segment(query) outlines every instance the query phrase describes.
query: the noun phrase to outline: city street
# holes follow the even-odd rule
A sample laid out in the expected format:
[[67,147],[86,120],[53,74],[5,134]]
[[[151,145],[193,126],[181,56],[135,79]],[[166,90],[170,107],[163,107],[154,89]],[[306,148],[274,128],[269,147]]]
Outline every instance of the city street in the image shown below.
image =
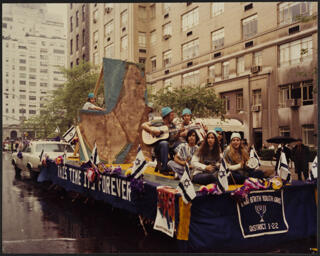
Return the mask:
[[[146,225],[148,236],[145,237],[137,217],[126,212],[113,209],[107,205],[89,200],[86,204],[83,199],[72,200],[71,196],[58,189],[49,189],[49,184],[40,184],[31,180],[27,173],[22,173],[20,178],[15,176],[15,172],[11,164],[11,153],[2,153],[3,166],[2,217],[3,231],[2,235],[3,253],[104,253],[143,252],[177,252],[176,240],[169,237],[161,232],[154,231],[150,225]],[[276,252],[309,252],[309,247],[315,247],[315,239],[306,239],[306,240],[285,244],[280,248],[265,249],[261,247],[261,251]]]

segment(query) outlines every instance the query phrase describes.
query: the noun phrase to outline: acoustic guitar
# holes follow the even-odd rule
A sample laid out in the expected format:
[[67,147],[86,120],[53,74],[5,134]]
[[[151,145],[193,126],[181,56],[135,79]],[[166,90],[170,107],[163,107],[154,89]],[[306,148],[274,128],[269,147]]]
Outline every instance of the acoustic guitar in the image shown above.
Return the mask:
[[[142,138],[143,142],[147,145],[151,145],[161,140],[164,140],[169,138],[169,134],[178,132],[181,129],[177,128],[173,129],[169,129],[166,125],[162,125],[164,126],[154,127],[161,131],[159,136],[155,136],[148,132],[143,129],[142,132]],[[199,129],[201,128],[197,125],[193,126],[192,126],[185,128],[189,130],[194,129]]]

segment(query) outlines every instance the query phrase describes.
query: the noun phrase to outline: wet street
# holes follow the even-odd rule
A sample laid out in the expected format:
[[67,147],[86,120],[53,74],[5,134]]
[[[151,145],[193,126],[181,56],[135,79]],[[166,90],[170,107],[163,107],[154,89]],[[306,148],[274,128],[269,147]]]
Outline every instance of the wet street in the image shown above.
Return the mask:
[[[106,204],[91,200],[86,202],[84,197],[75,199],[73,195],[58,188],[53,188],[47,183],[38,183],[32,180],[27,173],[22,172],[20,177],[16,177],[14,169],[11,163],[11,153],[2,153],[2,226],[2,252],[15,254],[26,253],[30,254],[39,253],[55,253],[59,254],[72,253],[154,253],[178,252],[176,240],[160,232],[153,230],[151,225],[146,225],[148,234],[146,237],[137,217],[127,212],[112,208]],[[311,238],[300,241],[293,241],[278,248],[261,248],[262,252],[277,253],[310,253],[309,247],[316,247],[316,238]]]
[[92,201],[85,202],[84,198],[77,199],[73,203],[71,197],[62,191],[53,189],[48,190],[49,184],[40,184],[32,181],[27,173],[22,173],[20,178],[15,177],[15,171],[11,164],[11,153],[2,153],[3,184],[2,189],[2,253],[26,253],[30,254],[37,253],[92,253],[147,252],[177,252],[175,240],[160,232],[152,230],[150,225],[146,227],[149,234],[145,236],[138,218],[126,212],[113,209],[107,205]]

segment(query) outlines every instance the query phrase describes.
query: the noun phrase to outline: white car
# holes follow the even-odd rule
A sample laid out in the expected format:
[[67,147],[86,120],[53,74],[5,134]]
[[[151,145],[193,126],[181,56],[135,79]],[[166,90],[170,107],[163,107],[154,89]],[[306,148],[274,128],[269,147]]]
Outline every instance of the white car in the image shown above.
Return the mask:
[[20,154],[22,154],[22,158],[18,157],[19,152],[12,153],[12,163],[15,168],[16,172],[23,170],[28,170],[31,174],[35,172],[40,172],[41,163],[40,156],[43,149],[43,155],[47,154],[50,159],[55,160],[59,156],[63,155],[65,150],[67,157],[73,156],[74,151],[70,144],[65,142],[55,141],[30,141],[29,144],[24,146]]

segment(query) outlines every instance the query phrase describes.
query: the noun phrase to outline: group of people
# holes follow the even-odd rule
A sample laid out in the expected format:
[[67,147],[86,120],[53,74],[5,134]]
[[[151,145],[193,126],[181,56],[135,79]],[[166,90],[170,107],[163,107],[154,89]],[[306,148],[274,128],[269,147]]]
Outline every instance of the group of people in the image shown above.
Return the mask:
[[180,178],[183,174],[186,165],[189,165],[190,175],[193,182],[198,184],[205,185],[218,181],[218,173],[222,159],[225,159],[228,168],[231,172],[229,179],[229,184],[242,184],[247,177],[252,177],[263,178],[264,175],[262,171],[250,169],[246,164],[249,158],[249,154],[248,149],[241,142],[241,135],[235,131],[231,136],[231,141],[229,145],[224,145],[221,127],[217,127],[213,130],[208,130],[206,126],[200,123],[194,123],[192,120],[192,114],[190,109],[186,108],[182,111],[182,120],[181,124],[174,123],[175,113],[170,107],[164,107],[161,111],[162,120],[152,120],[142,124],[142,128],[151,135],[156,137],[160,135],[161,131],[157,127],[165,125],[169,130],[169,138],[164,140],[157,141],[154,145],[154,151],[156,155],[157,163],[157,169],[161,173],[166,175],[173,171],[176,178]]

